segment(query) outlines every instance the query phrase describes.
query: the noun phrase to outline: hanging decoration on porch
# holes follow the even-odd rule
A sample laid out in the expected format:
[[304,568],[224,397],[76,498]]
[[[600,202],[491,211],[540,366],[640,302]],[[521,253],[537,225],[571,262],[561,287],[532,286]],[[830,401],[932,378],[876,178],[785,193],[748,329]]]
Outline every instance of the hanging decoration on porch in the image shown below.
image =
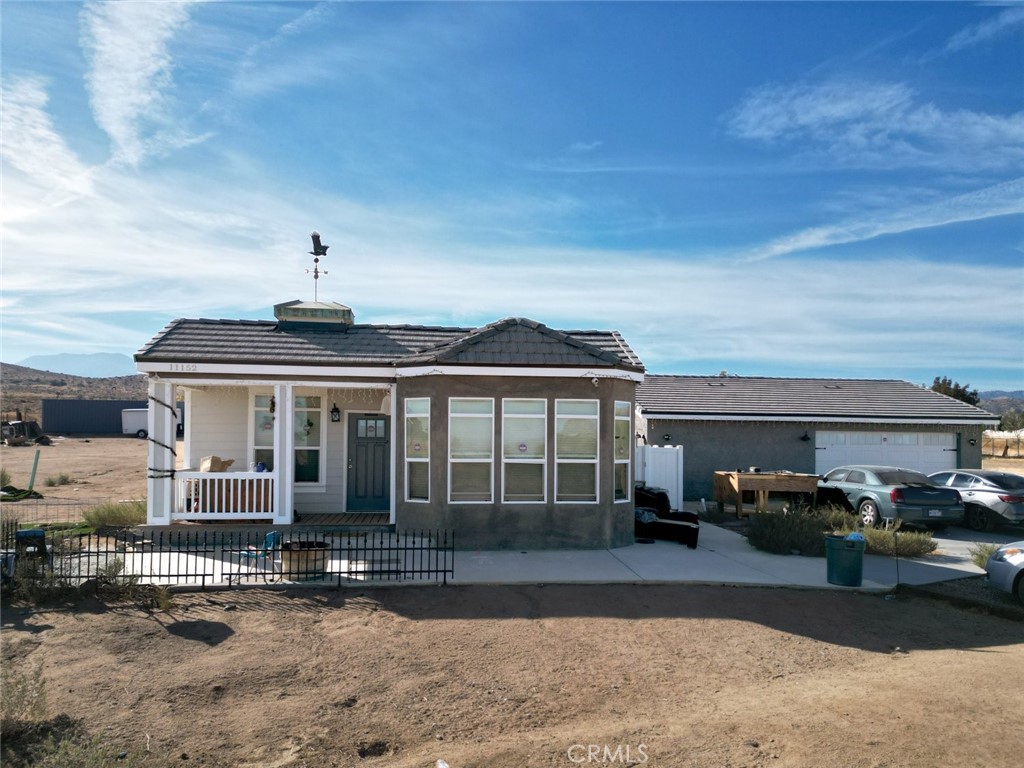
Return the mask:
[[[318,301],[318,294],[317,287],[321,272],[319,265],[320,258],[326,256],[329,245],[325,245],[321,243],[321,235],[316,231],[312,231],[311,236],[313,246],[313,250],[308,252],[315,257],[313,258],[314,267],[312,271],[314,282],[314,301]],[[326,276],[328,274],[327,270],[323,270],[322,274]],[[310,274],[311,270],[307,269],[305,273]]]

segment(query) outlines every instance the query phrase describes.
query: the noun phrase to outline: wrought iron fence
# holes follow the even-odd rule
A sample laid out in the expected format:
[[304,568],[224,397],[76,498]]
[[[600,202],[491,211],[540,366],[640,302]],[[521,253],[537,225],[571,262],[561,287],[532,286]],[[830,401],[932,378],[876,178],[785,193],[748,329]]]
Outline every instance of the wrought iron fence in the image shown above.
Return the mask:
[[18,575],[27,563],[56,582],[79,587],[93,580],[98,588],[105,583],[200,587],[224,585],[309,583],[327,586],[381,582],[429,581],[445,585],[454,572],[454,533],[447,531],[340,530],[314,527],[299,529],[190,530],[178,531],[139,528],[80,533],[74,529],[20,530],[15,541],[15,553]]

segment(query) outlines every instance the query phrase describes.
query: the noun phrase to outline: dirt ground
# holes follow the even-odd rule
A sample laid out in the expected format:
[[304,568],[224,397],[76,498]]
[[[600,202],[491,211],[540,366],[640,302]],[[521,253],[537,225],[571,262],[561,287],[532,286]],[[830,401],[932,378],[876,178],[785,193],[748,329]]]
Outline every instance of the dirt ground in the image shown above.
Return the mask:
[[3,611],[3,664],[28,668],[42,662],[52,716],[62,714],[136,766],[167,759],[176,765],[256,767],[386,766],[431,768],[443,759],[451,768],[606,764],[668,766],[1010,766],[1020,762],[1020,670],[1024,668],[1024,625],[920,597],[755,588],[614,585],[610,586],[410,587],[332,591],[247,591],[177,594],[169,614],[91,603],[74,610]]
[[[167,613],[85,599],[76,609],[29,609],[5,604],[2,616],[2,660],[6,669],[43,667],[51,718],[76,725],[128,763],[252,767],[384,766],[433,768],[443,759],[451,768],[596,765],[705,766],[855,766],[1018,765],[1021,756],[1019,671],[1024,668],[1024,624],[910,593],[891,596],[801,590],[677,585],[548,586],[404,587],[324,591],[310,589],[177,593]],[[37,479],[67,473],[73,482],[42,491],[107,499],[139,497],[144,491],[145,442],[127,438],[69,439],[41,448]],[[34,450],[2,447],[0,458],[18,486],[26,484]]]

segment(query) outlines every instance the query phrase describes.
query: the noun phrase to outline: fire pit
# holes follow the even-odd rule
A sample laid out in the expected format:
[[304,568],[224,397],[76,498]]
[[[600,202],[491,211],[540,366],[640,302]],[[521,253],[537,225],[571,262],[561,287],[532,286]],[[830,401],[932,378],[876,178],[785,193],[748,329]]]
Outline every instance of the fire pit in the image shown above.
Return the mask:
[[328,551],[328,545],[325,541],[307,540],[287,541],[282,544],[281,554],[282,562],[282,576],[286,579],[294,581],[305,581],[318,580],[324,578]]

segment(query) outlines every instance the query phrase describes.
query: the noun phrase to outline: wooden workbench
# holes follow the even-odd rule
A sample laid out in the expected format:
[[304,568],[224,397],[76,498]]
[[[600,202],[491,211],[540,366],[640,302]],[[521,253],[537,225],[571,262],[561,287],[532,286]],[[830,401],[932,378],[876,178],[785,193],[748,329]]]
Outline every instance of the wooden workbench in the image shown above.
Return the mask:
[[765,511],[768,507],[768,494],[775,492],[811,494],[812,501],[817,491],[818,475],[783,472],[732,472],[720,471],[714,473],[714,496],[720,511],[724,511],[724,507],[727,502],[735,502],[737,518],[744,515],[743,492],[750,491],[754,493],[754,503],[755,511]]

